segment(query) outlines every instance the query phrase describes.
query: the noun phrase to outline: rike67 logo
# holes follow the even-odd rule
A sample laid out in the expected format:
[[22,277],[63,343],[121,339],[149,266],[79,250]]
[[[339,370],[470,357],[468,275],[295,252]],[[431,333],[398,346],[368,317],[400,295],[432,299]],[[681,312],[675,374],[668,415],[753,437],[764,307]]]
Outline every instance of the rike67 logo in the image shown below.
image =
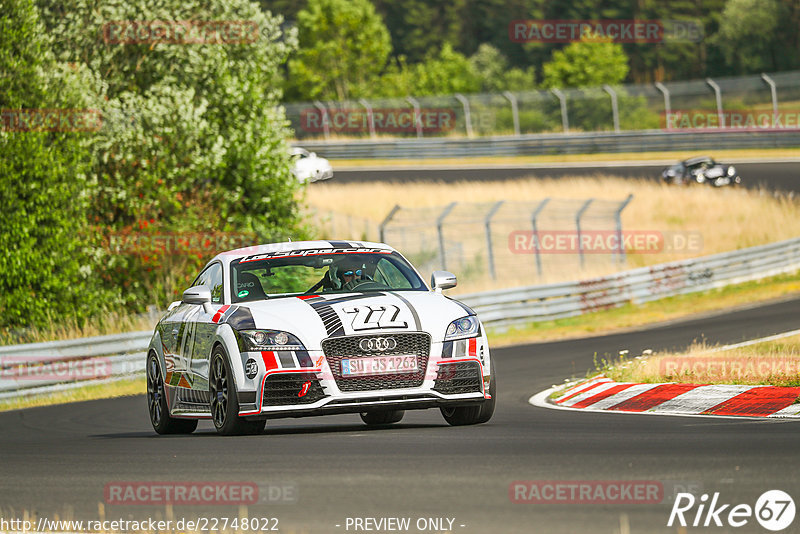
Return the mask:
[[736,528],[747,525],[754,518],[764,528],[771,531],[781,531],[791,525],[795,517],[795,504],[791,496],[780,490],[768,490],[757,499],[754,508],[747,504],[732,505],[721,501],[719,492],[715,492],[710,499],[708,494],[703,494],[698,499],[690,493],[679,493],[674,502],[667,524],[668,528],[674,525],[698,527],[721,527],[725,525]]

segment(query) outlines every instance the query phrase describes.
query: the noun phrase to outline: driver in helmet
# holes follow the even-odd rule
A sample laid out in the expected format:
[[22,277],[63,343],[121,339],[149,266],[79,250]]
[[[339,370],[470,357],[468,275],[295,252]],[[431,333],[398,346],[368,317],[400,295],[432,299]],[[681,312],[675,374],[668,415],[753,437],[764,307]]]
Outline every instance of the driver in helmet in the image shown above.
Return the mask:
[[329,291],[350,290],[362,280],[368,280],[370,277],[362,276],[363,268],[354,260],[343,259],[331,265],[321,280],[320,280],[306,292],[313,293],[322,288],[323,292]]
[[363,268],[351,262],[347,262],[339,266],[339,272],[343,290],[344,289],[352,289],[358,282],[358,281],[363,279],[362,272],[363,274]]

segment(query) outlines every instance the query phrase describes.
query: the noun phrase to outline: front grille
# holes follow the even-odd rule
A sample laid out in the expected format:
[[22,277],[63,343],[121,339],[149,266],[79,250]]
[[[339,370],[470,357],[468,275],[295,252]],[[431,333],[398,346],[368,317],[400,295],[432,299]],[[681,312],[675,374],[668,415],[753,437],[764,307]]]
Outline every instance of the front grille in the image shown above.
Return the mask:
[[[316,375],[307,373],[276,373],[267,377],[264,388],[262,406],[281,406],[313,403],[325,397],[323,390]],[[299,394],[308,381],[309,386],[302,398]]]
[[458,362],[456,363],[440,363],[433,389],[440,393],[450,395],[467,393],[480,392],[482,385],[482,379],[480,365],[476,362]]
[[[423,383],[429,357],[431,341],[430,335],[426,333],[398,333],[392,334],[341,337],[325,339],[322,343],[322,348],[337,384],[340,390],[346,392],[419,387]],[[353,358],[373,356],[390,356],[393,355],[416,355],[418,370],[412,373],[399,373],[370,376],[345,377],[341,376],[341,359],[346,358]],[[378,337],[387,338],[394,338],[396,345],[394,349],[383,351],[364,351],[358,346],[361,340]]]

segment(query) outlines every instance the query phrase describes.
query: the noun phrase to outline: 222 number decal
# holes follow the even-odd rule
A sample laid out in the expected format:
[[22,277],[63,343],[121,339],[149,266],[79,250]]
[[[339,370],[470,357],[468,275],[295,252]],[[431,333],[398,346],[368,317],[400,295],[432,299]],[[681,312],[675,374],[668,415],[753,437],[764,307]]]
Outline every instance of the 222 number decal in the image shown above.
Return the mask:
[[400,312],[400,308],[394,305],[385,305],[383,306],[367,306],[344,309],[344,312],[352,315],[352,327],[354,331],[359,331],[392,328],[408,328],[407,322],[396,320]]

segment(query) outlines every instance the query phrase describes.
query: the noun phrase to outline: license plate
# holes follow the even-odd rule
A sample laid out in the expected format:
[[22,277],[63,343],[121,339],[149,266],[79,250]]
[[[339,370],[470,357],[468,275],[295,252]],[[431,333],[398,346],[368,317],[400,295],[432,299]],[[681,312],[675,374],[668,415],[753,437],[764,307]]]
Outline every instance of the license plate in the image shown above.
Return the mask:
[[417,358],[415,355],[394,355],[392,356],[370,357],[349,358],[341,360],[341,373],[343,377],[377,375],[397,373],[408,373],[418,371]]

